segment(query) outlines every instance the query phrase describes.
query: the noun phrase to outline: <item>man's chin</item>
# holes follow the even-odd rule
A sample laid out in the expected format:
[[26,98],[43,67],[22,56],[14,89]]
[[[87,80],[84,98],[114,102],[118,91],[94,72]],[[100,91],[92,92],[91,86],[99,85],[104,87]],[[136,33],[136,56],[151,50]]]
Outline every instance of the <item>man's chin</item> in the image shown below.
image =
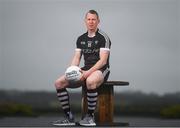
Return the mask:
[[93,28],[89,28],[90,31],[95,31],[97,29]]

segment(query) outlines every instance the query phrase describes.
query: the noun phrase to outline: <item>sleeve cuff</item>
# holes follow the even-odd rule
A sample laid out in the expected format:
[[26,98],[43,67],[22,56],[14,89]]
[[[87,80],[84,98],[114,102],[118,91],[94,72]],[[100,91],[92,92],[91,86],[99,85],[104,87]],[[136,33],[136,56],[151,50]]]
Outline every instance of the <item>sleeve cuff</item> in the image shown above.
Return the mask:
[[76,48],[75,51],[81,51],[81,49],[80,48]]
[[100,52],[101,50],[106,51],[110,51],[110,49],[108,48],[100,48]]

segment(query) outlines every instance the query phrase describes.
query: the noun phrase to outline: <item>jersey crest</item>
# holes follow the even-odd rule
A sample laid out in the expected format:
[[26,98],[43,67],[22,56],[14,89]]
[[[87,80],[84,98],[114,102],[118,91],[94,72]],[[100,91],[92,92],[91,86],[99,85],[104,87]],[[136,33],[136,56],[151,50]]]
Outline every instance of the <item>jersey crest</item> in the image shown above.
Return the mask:
[[96,46],[98,44],[98,40],[96,40],[95,43]]
[[92,43],[92,41],[88,41],[87,44],[88,42],[88,47],[91,47]]

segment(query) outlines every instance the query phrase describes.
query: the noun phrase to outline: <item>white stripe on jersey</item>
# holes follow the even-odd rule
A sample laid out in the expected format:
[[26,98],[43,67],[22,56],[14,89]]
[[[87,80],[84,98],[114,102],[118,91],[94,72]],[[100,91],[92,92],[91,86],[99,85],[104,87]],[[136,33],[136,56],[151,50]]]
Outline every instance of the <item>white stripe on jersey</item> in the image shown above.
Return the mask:
[[109,38],[106,33],[105,33],[101,30],[97,31],[102,35],[103,35],[106,41],[105,44],[105,48],[110,48],[110,42]]

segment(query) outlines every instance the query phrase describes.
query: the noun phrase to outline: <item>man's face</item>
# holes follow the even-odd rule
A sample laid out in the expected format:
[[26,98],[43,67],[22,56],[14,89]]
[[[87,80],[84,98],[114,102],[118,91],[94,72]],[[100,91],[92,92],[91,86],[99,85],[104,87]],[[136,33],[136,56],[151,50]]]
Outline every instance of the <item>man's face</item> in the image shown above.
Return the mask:
[[92,31],[97,29],[98,23],[99,25],[99,20],[96,14],[87,13],[85,20],[85,22],[87,29]]

